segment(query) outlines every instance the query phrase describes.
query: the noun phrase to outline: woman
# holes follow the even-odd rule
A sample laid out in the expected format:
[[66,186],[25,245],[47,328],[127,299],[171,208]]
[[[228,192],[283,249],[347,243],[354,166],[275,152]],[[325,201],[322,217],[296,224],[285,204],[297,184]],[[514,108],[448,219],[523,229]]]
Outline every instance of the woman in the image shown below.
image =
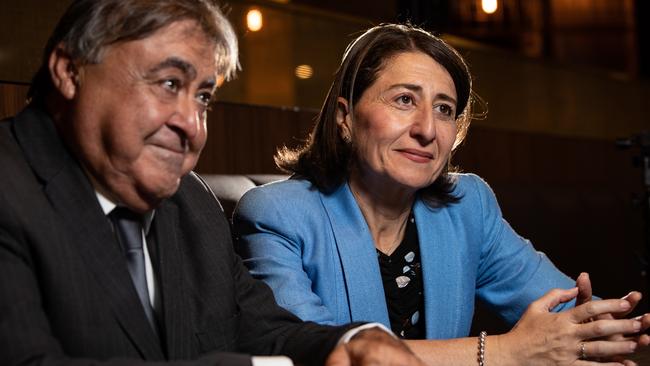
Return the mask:
[[[565,309],[578,293],[575,282],[556,269],[549,260],[518,235],[504,222],[491,189],[476,175],[449,173],[449,162],[453,149],[462,142],[472,116],[472,93],[470,72],[459,54],[439,38],[412,26],[387,24],[370,29],[349,45],[307,145],[296,151],[284,149],[275,158],[280,167],[295,174],[292,179],[251,190],[241,200],[233,218],[240,251],[253,275],[269,283],[279,303],[303,319],[328,324],[338,324],[354,321],[373,321],[385,324],[405,339],[448,339],[468,336],[476,296],[513,324],[522,318],[512,332],[496,337],[481,336],[481,342],[467,338],[442,341],[410,341],[410,346],[432,364],[476,365],[478,348],[490,364],[567,364],[582,358],[629,354],[644,339],[589,340],[598,337],[637,332],[642,325],[640,320],[601,320],[577,326],[597,314],[625,315],[638,301],[638,292],[626,300],[595,301],[558,314],[548,312],[550,308]],[[582,278],[579,284],[590,292],[589,280]]]

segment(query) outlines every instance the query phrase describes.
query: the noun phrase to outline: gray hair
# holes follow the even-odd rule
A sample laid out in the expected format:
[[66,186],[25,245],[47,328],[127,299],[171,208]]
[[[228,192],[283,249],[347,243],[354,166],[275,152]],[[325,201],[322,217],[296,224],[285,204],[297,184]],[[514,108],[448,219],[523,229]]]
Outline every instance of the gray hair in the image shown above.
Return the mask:
[[213,41],[216,47],[217,72],[227,80],[231,79],[239,68],[237,39],[231,24],[213,1],[209,0],[75,0],[68,8],[55,28],[45,47],[41,66],[33,78],[27,97],[33,102],[40,102],[53,89],[48,67],[48,58],[58,45],[62,44],[66,52],[80,64],[95,64],[101,62],[103,52],[107,46],[120,42],[143,39],[160,29],[175,22],[183,20],[193,20],[199,25],[207,37]]

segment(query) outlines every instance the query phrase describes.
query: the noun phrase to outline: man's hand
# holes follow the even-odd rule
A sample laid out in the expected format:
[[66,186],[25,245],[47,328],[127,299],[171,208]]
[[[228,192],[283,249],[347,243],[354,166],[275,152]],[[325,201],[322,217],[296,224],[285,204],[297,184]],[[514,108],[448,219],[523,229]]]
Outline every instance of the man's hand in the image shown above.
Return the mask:
[[424,366],[423,362],[417,358],[403,342],[384,331],[377,328],[371,328],[357,333],[348,343],[341,344],[334,349],[326,362],[326,366],[368,366],[373,365],[400,366],[405,365]]

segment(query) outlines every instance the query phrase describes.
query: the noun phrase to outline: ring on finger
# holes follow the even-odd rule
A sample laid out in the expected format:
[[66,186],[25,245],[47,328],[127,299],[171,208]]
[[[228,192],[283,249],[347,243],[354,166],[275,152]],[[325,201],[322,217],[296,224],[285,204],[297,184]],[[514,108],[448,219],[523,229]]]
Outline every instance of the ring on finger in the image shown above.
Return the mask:
[[582,360],[586,360],[587,358],[586,346],[585,342],[581,342],[579,345],[579,358]]

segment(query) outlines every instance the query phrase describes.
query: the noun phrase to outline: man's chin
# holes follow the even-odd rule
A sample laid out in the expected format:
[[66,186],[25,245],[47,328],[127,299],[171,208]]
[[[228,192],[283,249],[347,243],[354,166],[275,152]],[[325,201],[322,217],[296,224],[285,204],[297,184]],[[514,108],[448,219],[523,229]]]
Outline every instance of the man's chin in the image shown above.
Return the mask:
[[154,209],[164,200],[174,195],[178,189],[180,184],[180,178],[171,179],[167,176],[165,177],[150,177],[137,186],[133,186],[120,194],[120,201],[133,210],[143,213]]
[[158,181],[156,185],[148,187],[143,187],[143,198],[144,198],[153,205],[158,205],[161,201],[170,197],[174,195],[177,191],[179,187],[180,183],[180,178],[176,178],[175,180]]

